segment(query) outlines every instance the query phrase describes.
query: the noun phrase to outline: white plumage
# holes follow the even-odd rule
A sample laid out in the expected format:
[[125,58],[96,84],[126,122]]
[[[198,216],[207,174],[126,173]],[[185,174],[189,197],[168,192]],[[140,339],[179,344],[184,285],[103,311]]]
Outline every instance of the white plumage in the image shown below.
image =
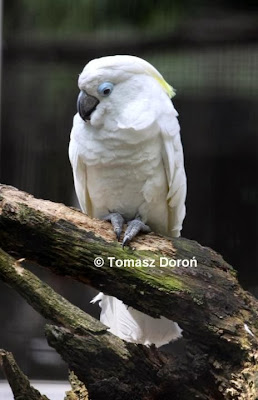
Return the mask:
[[[173,91],[156,69],[144,60],[131,56],[112,56],[93,60],[87,64],[79,78],[79,88],[88,95],[99,101],[86,123],[77,113],[74,118],[69,149],[69,155],[73,170],[75,189],[82,210],[90,216],[103,219],[110,211],[119,213],[128,220],[132,219],[137,215],[155,232],[174,237],[179,236],[185,214],[186,180],[183,159],[183,154],[176,111],[170,99]],[[110,331],[125,340],[148,345],[152,343],[160,346],[180,336],[181,331],[177,324],[163,317],[155,319],[125,305],[119,299],[101,294],[93,300],[101,300],[101,321],[110,327]],[[112,83],[113,92],[105,97],[99,93],[98,88],[105,82]]]

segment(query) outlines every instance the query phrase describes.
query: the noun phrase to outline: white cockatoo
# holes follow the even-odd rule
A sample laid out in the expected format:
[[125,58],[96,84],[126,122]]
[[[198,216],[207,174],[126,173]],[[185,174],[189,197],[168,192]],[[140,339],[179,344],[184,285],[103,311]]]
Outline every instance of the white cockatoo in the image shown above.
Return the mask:
[[[80,91],[77,103],[78,112],[74,118],[69,149],[69,155],[72,167],[76,193],[82,210],[90,216],[110,221],[119,240],[124,224],[128,224],[123,239],[123,247],[140,231],[147,232],[152,231],[172,237],[179,237],[185,212],[186,180],[179,124],[177,118],[177,113],[171,101],[174,91],[157,70],[145,60],[134,56],[118,55],[91,60],[85,67],[79,77],[78,83]],[[153,318],[128,306],[114,297],[100,293],[93,301],[99,300],[102,309],[100,319],[112,333],[127,341],[147,345],[154,344],[158,347],[180,337],[182,331],[177,324],[163,317]]]

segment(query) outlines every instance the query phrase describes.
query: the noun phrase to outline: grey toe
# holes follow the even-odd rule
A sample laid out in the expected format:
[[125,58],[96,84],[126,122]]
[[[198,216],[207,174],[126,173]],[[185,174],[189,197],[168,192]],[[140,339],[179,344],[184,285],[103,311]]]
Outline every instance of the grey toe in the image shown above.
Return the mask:
[[138,218],[128,222],[128,225],[126,230],[125,233],[122,245],[122,247],[126,246],[139,232],[147,233],[151,232],[151,230],[149,226],[145,224]]
[[105,220],[111,222],[112,225],[118,241],[119,241],[123,229],[123,225],[125,221],[124,219],[119,213],[115,212],[111,212],[103,218]]

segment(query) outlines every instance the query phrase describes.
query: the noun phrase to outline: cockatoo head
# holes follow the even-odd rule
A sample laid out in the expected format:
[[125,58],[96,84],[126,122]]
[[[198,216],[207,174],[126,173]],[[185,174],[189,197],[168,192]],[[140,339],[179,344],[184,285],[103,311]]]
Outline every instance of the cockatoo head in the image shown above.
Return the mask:
[[[140,129],[148,125],[149,122],[157,117],[157,110],[160,110],[160,101],[165,98],[167,102],[175,94],[173,88],[166,82],[162,76],[153,66],[143,59],[134,56],[122,55],[110,56],[92,60],[86,65],[79,77],[78,84],[81,91],[78,97],[77,106],[78,113],[82,119],[94,126],[98,126],[105,123],[105,121],[111,121],[119,128],[127,128]],[[148,113],[149,118],[146,117]]]

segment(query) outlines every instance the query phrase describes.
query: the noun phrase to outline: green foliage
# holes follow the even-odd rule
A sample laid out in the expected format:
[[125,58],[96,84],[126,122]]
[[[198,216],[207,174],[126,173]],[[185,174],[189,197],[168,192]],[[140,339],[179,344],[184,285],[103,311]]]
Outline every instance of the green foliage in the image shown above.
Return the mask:
[[[216,4],[208,3],[204,0],[129,0],[127,1],[121,0],[21,0],[6,0],[4,4],[4,30],[5,34],[13,35],[16,32],[24,31],[26,36],[32,34],[48,36],[67,37],[74,34],[83,34],[91,32],[102,32],[122,30],[128,31],[138,29],[148,32],[158,33],[160,31],[173,30],[173,27],[188,16],[193,17],[198,16],[204,12],[212,15],[219,10],[227,9],[229,13],[234,7],[238,11],[242,8],[239,1],[233,3],[233,0],[220,0]],[[254,0],[246,0],[244,9],[249,10]]]
[[94,0],[57,0],[53,1],[49,0],[19,0],[19,2],[13,0],[6,2],[4,10],[7,21],[7,28],[8,30],[12,29],[17,30],[18,27],[22,27],[29,31],[33,31],[39,34],[42,32],[49,33],[63,34],[70,31],[73,32],[77,32],[91,30],[96,19],[96,15],[95,11],[96,7]]
[[159,1],[155,0],[132,0],[126,2],[122,0],[54,0],[56,1],[48,0],[7,0],[4,8],[5,18],[5,34],[11,35],[15,32],[23,30],[27,32],[27,35],[33,32],[38,35],[52,35],[59,36],[77,34],[82,34],[93,31],[114,31],[122,27],[128,30],[137,28],[150,30],[163,29],[167,25],[169,29],[179,17],[183,9],[182,5],[189,0],[177,1],[163,0]]

